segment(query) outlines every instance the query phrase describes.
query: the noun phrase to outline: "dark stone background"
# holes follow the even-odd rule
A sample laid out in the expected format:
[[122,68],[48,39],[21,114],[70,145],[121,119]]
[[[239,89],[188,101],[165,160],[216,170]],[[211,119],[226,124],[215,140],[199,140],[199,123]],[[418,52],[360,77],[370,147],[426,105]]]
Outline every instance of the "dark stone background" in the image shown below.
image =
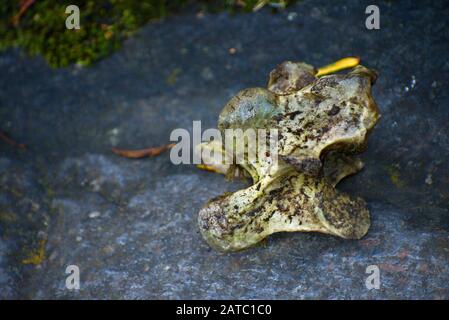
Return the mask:
[[[0,55],[0,128],[28,146],[27,152],[18,151],[0,142],[0,298],[194,298],[375,298],[449,298],[449,171],[449,93],[447,88],[449,77],[449,5],[436,1],[402,1],[380,2],[381,30],[370,31],[365,28],[365,7],[373,1],[314,1],[301,2],[278,14],[265,9],[253,14],[207,14],[201,17],[190,11],[144,27],[115,54],[89,68],[50,69],[41,58],[27,58],[20,50],[10,50]],[[367,166],[361,173],[344,181],[339,188],[366,199],[372,215],[372,228],[362,241],[348,241],[321,234],[276,234],[261,246],[237,254],[220,254],[210,249],[200,236],[196,224],[197,212],[208,199],[225,191],[244,186],[243,182],[228,183],[220,176],[185,165],[171,165],[168,154],[155,158],[134,161],[117,157],[109,151],[112,144],[124,148],[144,147],[167,143],[173,128],[191,128],[193,120],[203,120],[203,128],[214,127],[221,108],[230,97],[243,88],[266,85],[268,71],[284,60],[301,60],[320,66],[349,55],[360,55],[364,64],[379,71],[380,77],[374,88],[374,94],[382,113],[381,121],[371,136],[368,151],[362,156]],[[74,292],[65,289],[65,267],[72,263],[81,269],[81,290]],[[366,266],[377,264],[381,271],[381,289],[369,291],[364,286]],[[43,248],[44,258],[38,266],[22,262]],[[229,54],[229,48],[236,48],[236,55]]]

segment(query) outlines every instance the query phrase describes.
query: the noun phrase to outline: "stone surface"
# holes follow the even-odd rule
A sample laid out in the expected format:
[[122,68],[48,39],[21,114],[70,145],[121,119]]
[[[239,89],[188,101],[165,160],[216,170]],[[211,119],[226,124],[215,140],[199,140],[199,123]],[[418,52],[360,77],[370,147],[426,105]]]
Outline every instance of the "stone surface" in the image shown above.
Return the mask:
[[[449,27],[447,21],[449,9],[443,2],[380,2],[381,30],[370,31],[365,28],[365,9],[369,2],[327,1],[302,1],[277,15],[265,9],[253,14],[206,14],[201,17],[189,12],[145,26],[115,54],[89,68],[49,69],[41,58],[28,58],[16,49],[0,54],[0,128],[29,147],[24,153],[0,142],[0,298],[118,298],[122,299],[235,298],[374,298],[416,298],[449,299],[449,249],[449,93],[446,86],[449,82]],[[366,199],[372,215],[372,226],[367,236],[359,241],[348,241],[320,234],[279,234],[271,237],[261,246],[236,254],[220,254],[210,249],[200,236],[196,223],[197,213],[204,202],[215,195],[244,186],[244,182],[227,183],[221,176],[199,170],[192,166],[170,164],[168,153],[156,158],[135,161],[116,157],[109,147],[144,147],[166,143],[173,128],[192,128],[192,120],[202,120],[203,128],[214,127],[219,112],[226,101],[242,88],[266,85],[268,71],[284,60],[301,60],[319,66],[349,55],[359,55],[365,65],[378,70],[380,75],[373,92],[383,116],[371,137],[368,150],[363,156],[366,166],[362,172],[344,181],[340,188]],[[65,288],[66,266],[78,265],[81,273],[81,290],[72,292]],[[381,274],[381,290],[366,290],[366,266],[378,264]]]

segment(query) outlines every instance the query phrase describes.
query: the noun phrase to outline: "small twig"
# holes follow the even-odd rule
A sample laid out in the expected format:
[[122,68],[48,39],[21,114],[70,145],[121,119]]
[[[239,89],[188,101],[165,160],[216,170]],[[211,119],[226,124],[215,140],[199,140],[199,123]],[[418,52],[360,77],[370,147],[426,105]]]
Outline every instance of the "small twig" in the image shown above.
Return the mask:
[[12,17],[12,24],[16,27],[19,23],[22,16],[35,1],[36,0],[23,0],[25,1],[21,1],[20,8],[18,13]]
[[110,149],[114,152],[114,153],[120,156],[128,158],[137,159],[147,157],[151,157],[156,156],[167,150],[171,149],[175,144],[169,144],[161,146],[144,149],[136,150],[127,150],[115,148]]
[[8,137],[4,132],[0,131],[0,140],[1,140],[8,144],[12,146],[23,150],[26,149],[26,145],[21,143],[19,143]]

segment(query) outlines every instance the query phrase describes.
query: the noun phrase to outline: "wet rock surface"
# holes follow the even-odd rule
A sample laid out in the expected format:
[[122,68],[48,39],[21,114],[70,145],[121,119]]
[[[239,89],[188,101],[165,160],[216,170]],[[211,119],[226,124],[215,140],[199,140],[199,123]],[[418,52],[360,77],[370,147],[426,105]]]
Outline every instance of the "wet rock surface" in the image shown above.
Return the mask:
[[[449,160],[449,95],[446,86],[449,81],[447,7],[441,2],[417,3],[409,0],[400,3],[380,2],[381,30],[370,31],[365,28],[365,3],[303,1],[276,15],[267,10],[245,15],[207,14],[203,16],[187,13],[145,26],[116,53],[90,68],[49,69],[41,58],[29,58],[13,49],[0,55],[0,129],[29,146],[25,152],[17,150],[0,142],[0,298],[170,298],[375,298],[449,298],[449,172],[446,167]],[[210,197],[245,186],[245,182],[226,183],[222,176],[198,170],[193,166],[171,164],[168,153],[156,158],[139,160],[122,159],[110,152],[110,147],[137,148],[165,144],[174,128],[192,128],[192,120],[201,120],[203,129],[215,126],[219,112],[228,99],[244,88],[266,85],[268,72],[284,60],[303,60],[318,67],[348,55],[360,55],[364,64],[379,71],[380,76],[372,91],[383,116],[370,139],[368,149],[362,156],[365,166],[362,172],[345,180],[339,188],[366,199],[372,216],[372,227],[362,240],[350,241],[320,234],[277,234],[258,247],[240,253],[221,254],[214,251],[202,240],[197,227],[197,212]],[[67,265],[78,265],[81,273],[81,289],[73,292],[65,288]],[[370,265],[380,266],[380,290],[369,290],[365,287],[366,269]]]

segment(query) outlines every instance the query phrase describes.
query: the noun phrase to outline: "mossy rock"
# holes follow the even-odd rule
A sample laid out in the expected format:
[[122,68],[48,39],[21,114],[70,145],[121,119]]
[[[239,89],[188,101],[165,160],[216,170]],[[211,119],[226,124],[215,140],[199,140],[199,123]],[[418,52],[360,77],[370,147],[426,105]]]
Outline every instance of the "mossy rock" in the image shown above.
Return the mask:
[[[70,1],[66,3],[61,1],[45,0],[36,1],[22,14],[18,23],[14,25],[12,18],[19,12],[20,6],[18,0],[5,0],[0,3],[0,50],[12,47],[22,47],[31,55],[41,54],[51,66],[60,67],[75,63],[79,65],[87,65],[108,55],[119,47],[122,41],[134,33],[140,26],[153,19],[159,19],[179,10],[188,4],[196,5],[200,10],[209,11],[233,10],[238,9],[248,11],[266,4],[283,7],[288,1],[279,0],[273,1],[250,0],[246,1],[229,0],[213,2],[203,0],[199,1],[177,0],[153,0],[149,1],[131,0],[105,0],[101,1],[87,0]],[[66,28],[65,21],[68,16],[65,12],[66,8],[70,3],[78,6],[80,10],[80,29],[74,29],[70,30]]]

